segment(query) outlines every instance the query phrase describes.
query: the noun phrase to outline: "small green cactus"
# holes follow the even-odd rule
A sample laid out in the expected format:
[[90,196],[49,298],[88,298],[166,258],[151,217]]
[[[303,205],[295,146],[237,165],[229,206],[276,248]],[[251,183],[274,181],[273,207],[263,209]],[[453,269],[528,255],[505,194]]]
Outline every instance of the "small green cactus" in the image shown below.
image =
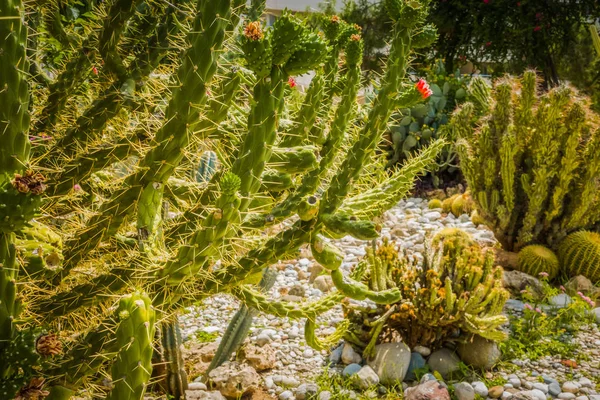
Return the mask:
[[216,153],[212,151],[207,150],[202,153],[199,163],[195,178],[197,182],[202,183],[208,183],[216,171],[218,166],[218,159]]
[[113,387],[107,399],[114,400],[142,400],[152,371],[152,356],[153,350],[152,343],[154,339],[156,315],[150,299],[147,295],[139,293],[122,297],[116,312],[119,321],[115,334],[119,350],[112,366],[112,381]]
[[433,199],[428,202],[428,208],[431,209],[441,209],[443,208],[443,204],[441,200],[437,199]]
[[463,194],[458,196],[452,201],[451,208],[452,213],[455,217],[459,217],[463,214],[470,214],[473,209],[473,203],[468,194]]
[[549,280],[553,279],[559,274],[560,268],[560,263],[556,254],[547,247],[539,245],[529,245],[520,250],[518,254],[517,269],[534,277],[538,277],[540,273],[547,273]]
[[558,255],[563,267],[569,276],[583,275],[595,283],[600,281],[600,234],[595,232],[579,231],[569,235],[559,244],[558,251]]

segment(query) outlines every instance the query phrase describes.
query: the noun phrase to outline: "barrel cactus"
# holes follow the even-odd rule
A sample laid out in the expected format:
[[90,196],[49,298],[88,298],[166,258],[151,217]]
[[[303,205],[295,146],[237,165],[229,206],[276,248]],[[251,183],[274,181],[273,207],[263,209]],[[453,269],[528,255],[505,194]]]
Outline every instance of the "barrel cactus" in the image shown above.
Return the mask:
[[584,231],[580,231],[568,235],[560,244],[558,248],[558,254],[563,267],[569,276],[583,275],[594,282],[600,282],[600,234],[594,232]]
[[547,274],[546,277],[551,280],[555,278],[560,273],[560,263],[556,254],[547,247],[539,245],[529,245],[520,250],[518,254],[518,262],[517,267],[519,271],[526,273],[535,277],[537,277],[541,274]]

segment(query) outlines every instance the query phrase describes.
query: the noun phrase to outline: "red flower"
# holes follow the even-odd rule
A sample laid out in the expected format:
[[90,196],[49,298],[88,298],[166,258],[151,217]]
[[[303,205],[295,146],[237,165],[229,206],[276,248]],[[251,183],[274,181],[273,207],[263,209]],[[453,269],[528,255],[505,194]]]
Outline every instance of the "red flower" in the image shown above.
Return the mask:
[[489,46],[487,47],[491,46],[492,42],[490,41],[489,40],[486,44],[486,46]]
[[92,68],[92,73],[93,71],[94,75],[98,75],[98,70],[94,65]]
[[539,26],[535,26],[533,30],[536,32],[541,30],[542,28]]
[[289,77],[288,82],[289,86],[292,88],[296,87],[297,84],[296,83],[295,79],[293,77]]
[[484,0],[482,1],[486,4],[489,4],[490,0]]
[[428,84],[425,80],[421,79],[415,84],[416,89],[420,92],[423,99],[426,99],[432,95],[433,93]]

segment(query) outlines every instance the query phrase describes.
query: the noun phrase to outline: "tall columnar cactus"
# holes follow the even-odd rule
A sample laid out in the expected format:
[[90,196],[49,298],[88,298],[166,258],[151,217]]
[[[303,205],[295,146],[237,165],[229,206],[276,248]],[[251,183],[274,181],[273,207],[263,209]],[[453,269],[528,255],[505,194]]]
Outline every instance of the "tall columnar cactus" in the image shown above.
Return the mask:
[[145,294],[135,293],[131,295],[122,297],[116,311],[119,321],[115,334],[119,351],[112,365],[112,372],[113,387],[107,399],[117,400],[124,399],[134,399],[141,400],[152,372],[151,360],[153,351],[152,344],[154,336],[156,317],[150,298]]
[[596,130],[597,121],[584,103],[569,86],[556,88],[545,94],[538,96],[535,72],[526,72],[521,79],[504,79],[497,82],[491,92],[487,83],[479,78],[473,81],[470,90],[475,103],[466,103],[453,117],[453,127],[459,138],[457,144],[463,171],[479,213],[493,231],[505,250],[517,251],[529,244],[543,244],[555,249],[563,238],[572,231],[593,226],[600,218],[596,187],[597,180],[600,175],[600,132]]
[[[308,343],[319,348],[342,336],[348,327],[342,323],[328,340],[316,336],[316,318],[348,295],[384,304],[401,300],[399,288],[370,288],[360,283],[360,273],[347,277],[340,267],[342,256],[328,238],[349,235],[362,239],[376,239],[380,227],[373,220],[408,192],[416,176],[432,165],[444,143],[435,142],[387,179],[358,188],[365,165],[373,157],[395,107],[409,107],[422,100],[423,84],[416,88],[405,76],[413,42],[420,47],[435,39],[434,31],[423,25],[428,2],[393,0],[394,34],[386,73],[380,83],[381,89],[360,124],[354,116],[359,85],[362,40],[357,29],[336,18],[329,19],[324,37],[287,12],[270,28],[263,27],[257,17],[238,23],[244,0],[180,2],[176,7],[161,3],[109,1],[94,8],[102,27],[84,38],[68,27],[63,27],[76,56],[65,65],[98,66],[90,75],[60,70],[45,90],[35,107],[28,107],[26,35],[21,17],[27,12],[17,1],[0,0],[0,77],[2,106],[0,125],[0,387],[11,399],[16,393],[47,394],[49,399],[70,399],[85,384],[95,396],[97,374],[113,375],[111,398],[142,398],[151,372],[150,353],[160,340],[173,343],[177,311],[216,293],[231,292],[252,309],[309,320],[306,331]],[[270,301],[266,295],[247,285],[272,265],[291,256],[304,244],[310,245],[316,259],[330,271],[339,290],[316,302],[298,305]],[[317,75],[299,108],[290,106],[288,77],[313,70]],[[2,361],[24,342],[31,351],[31,337],[40,335],[26,325],[31,322],[63,331],[46,333],[18,368]],[[189,171],[196,169],[199,148],[219,154],[220,164],[207,182],[199,185]],[[186,383],[179,356],[174,353],[166,358],[174,389],[181,395]],[[29,162],[28,122],[31,115],[36,121],[34,139],[52,131],[51,138],[34,142],[36,159]],[[282,114],[299,109],[288,137],[278,128]],[[227,354],[243,336],[249,320],[242,316],[240,325],[222,354]],[[257,232],[256,227],[289,219],[278,233]],[[155,313],[171,327],[159,324],[161,334],[155,337]],[[27,307],[28,321],[18,320],[20,307]],[[168,88],[162,75],[150,73],[155,70],[171,76]],[[326,136],[309,129],[315,120]],[[189,19],[179,6],[193,10]],[[343,53],[346,67],[337,70]],[[314,107],[319,98],[328,107]],[[45,212],[33,219],[40,205]],[[52,363],[44,362],[49,349]],[[62,354],[58,337],[65,340]],[[44,120],[45,109],[53,114]]]
[[375,250],[368,249],[366,282],[372,288],[384,288],[397,287],[402,296],[402,300],[371,310],[346,305],[346,312],[352,324],[347,339],[364,348],[367,356],[378,341],[397,332],[410,347],[417,345],[439,346],[451,338],[457,329],[497,341],[503,339],[506,335],[498,328],[508,320],[501,314],[505,302],[508,298],[508,293],[502,286],[502,269],[494,266],[494,257],[491,251],[484,251],[463,230],[447,229],[439,232],[428,243],[423,264],[419,266],[405,257],[398,257],[398,251],[393,244],[385,242]]

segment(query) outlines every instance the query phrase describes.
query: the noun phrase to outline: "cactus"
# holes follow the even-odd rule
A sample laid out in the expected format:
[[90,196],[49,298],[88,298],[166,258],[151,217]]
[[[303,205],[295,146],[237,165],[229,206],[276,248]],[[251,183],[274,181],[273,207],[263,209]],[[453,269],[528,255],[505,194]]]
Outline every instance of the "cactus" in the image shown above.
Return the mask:
[[[326,346],[346,332],[346,324],[328,339],[316,337],[316,318],[349,295],[383,304],[400,301],[401,289],[394,287],[369,288],[360,282],[360,274],[345,275],[340,268],[341,254],[327,238],[349,235],[362,239],[378,238],[380,226],[373,220],[405,196],[417,176],[431,166],[445,143],[437,140],[385,179],[363,186],[362,174],[384,135],[394,107],[411,107],[422,98],[425,84],[405,84],[413,37],[421,47],[435,37],[430,27],[424,27],[428,1],[395,1],[397,6],[387,71],[379,83],[381,89],[362,117],[355,117],[363,42],[357,29],[331,17],[324,37],[287,12],[271,28],[264,28],[257,19],[247,19],[237,28],[245,0],[196,1],[190,17],[168,3],[114,1],[92,10],[101,26],[85,35],[69,26],[63,26],[73,52],[64,66],[99,66],[91,74],[43,64],[56,77],[46,88],[35,88],[36,107],[28,107],[27,38],[22,17],[29,11],[16,1],[0,0],[0,76],[2,107],[0,125],[0,361],[21,345],[20,338],[37,336],[35,353],[28,349],[19,368],[0,362],[0,385],[8,397],[42,395],[52,399],[69,399],[83,388],[92,396],[102,396],[94,378],[112,372],[113,386],[108,398],[142,398],[152,371],[151,350],[162,346],[166,392],[182,397],[188,380],[183,372],[176,318],[179,311],[215,294],[227,292],[239,297],[248,308],[307,320],[307,342],[316,347]],[[328,268],[339,290],[315,303],[297,305],[273,301],[247,284],[272,265],[295,255],[301,245],[310,245],[317,259]],[[314,70],[317,76],[299,108],[290,102],[302,95],[288,91],[288,77]],[[196,183],[198,149],[208,149],[219,158],[219,168]],[[236,347],[249,323],[250,310],[233,323],[230,338],[224,341],[223,356]],[[16,322],[23,307],[29,319],[58,331],[41,335]],[[282,221],[284,228],[274,233],[253,228]],[[290,130],[280,130],[280,120],[295,110]],[[172,76],[169,85],[152,73],[156,70]],[[67,338],[63,352],[57,351],[58,337]],[[116,315],[112,312],[115,299],[120,299]],[[37,124],[29,130],[31,116]]]
[[[428,145],[438,138],[448,135],[447,128],[450,113],[459,105],[467,100],[466,92],[468,81],[468,77],[460,77],[459,70],[453,75],[447,74],[441,60],[427,77],[428,81],[435,82],[431,86],[432,94],[424,104],[418,104],[411,108],[401,110],[392,117],[394,122],[391,126],[389,131],[390,147],[387,166],[392,167],[403,162],[417,151]],[[443,180],[460,180],[457,156],[453,148],[449,145],[442,152],[434,169],[426,179],[431,179],[435,187],[439,186]]]
[[122,297],[116,312],[120,321],[115,334],[119,350],[115,360],[112,365],[112,373],[113,387],[107,399],[142,399],[151,375],[152,367],[151,361],[152,355],[152,343],[154,336],[156,315],[150,300],[146,294],[135,293],[131,295]]
[[202,153],[202,154],[195,178],[197,182],[203,183],[204,182],[209,182],[212,177],[216,171],[218,164],[218,159],[216,153],[210,151],[206,151]]
[[597,200],[594,195],[595,182],[600,174],[598,151],[600,132],[595,130],[596,119],[570,87],[559,87],[538,96],[536,74],[530,71],[525,73],[521,79],[504,79],[497,82],[492,90],[480,77],[472,81],[469,90],[474,103],[467,103],[453,116],[452,128],[458,139],[457,144],[462,169],[470,189],[471,196],[480,215],[502,245],[504,250],[516,252],[530,244],[540,244],[556,250],[560,242],[571,232],[593,226],[599,218]]
[[437,199],[433,199],[428,202],[428,209],[441,209],[443,208],[443,204],[441,200]]
[[472,210],[472,201],[469,195],[467,193],[459,195],[452,201],[451,208],[452,213],[456,218],[463,214],[470,214]]
[[582,275],[594,282],[600,282],[600,234],[595,232],[579,231],[569,235],[558,245],[558,255],[561,263],[566,273],[570,276]]
[[548,279],[553,279],[558,275],[560,268],[560,263],[556,254],[551,250],[546,247],[539,245],[529,245],[520,250],[518,254],[518,260],[517,267],[519,271],[524,272],[537,278],[541,272],[548,274]]
[[461,195],[457,194],[454,194],[456,195],[451,196],[448,198],[447,198],[442,201],[442,209],[444,213],[450,213],[452,209],[452,205],[455,199]]
[[428,243],[423,264],[419,267],[406,257],[398,257],[398,251],[393,244],[385,241],[375,250],[368,248],[366,283],[371,287],[385,288],[396,287],[400,291],[402,299],[391,304],[368,310],[355,307],[350,304],[345,304],[345,313],[351,321],[351,327],[346,339],[364,349],[367,356],[377,343],[398,333],[409,346],[423,345],[435,348],[450,340],[456,329],[497,341],[505,339],[505,333],[498,328],[508,320],[502,314],[503,305],[510,295],[502,286],[502,268],[493,266],[494,258],[492,251],[483,251],[466,232],[453,228],[448,228],[437,233]]

